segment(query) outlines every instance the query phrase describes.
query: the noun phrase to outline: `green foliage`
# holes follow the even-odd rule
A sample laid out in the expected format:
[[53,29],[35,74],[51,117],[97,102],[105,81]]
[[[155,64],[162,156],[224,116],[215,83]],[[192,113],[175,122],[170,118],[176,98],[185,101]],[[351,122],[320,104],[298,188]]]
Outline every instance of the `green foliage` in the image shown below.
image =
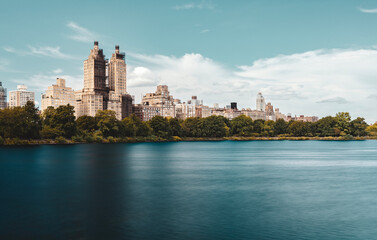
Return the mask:
[[202,137],[224,137],[229,135],[230,129],[226,123],[227,123],[226,118],[225,118],[221,116],[209,116],[211,117],[204,118],[202,122],[202,131],[201,133]]
[[203,122],[203,118],[194,117],[190,117],[190,118],[185,119],[183,123],[182,124],[183,135],[187,137],[200,137],[202,136]]
[[303,136],[308,136],[310,132],[310,128],[308,124],[306,122],[300,121],[291,121],[289,124],[288,131],[291,135],[296,137]]
[[354,136],[366,136],[367,134],[366,128],[368,127],[368,124],[366,123],[364,118],[361,118],[359,117],[351,121],[351,128],[350,126],[351,131],[350,134]]
[[34,103],[29,101],[24,107],[18,107],[8,108],[0,110],[0,135],[4,138],[10,138],[33,139],[38,139],[40,136],[41,124],[41,120],[38,114],[38,110],[35,106]]
[[279,119],[275,121],[274,129],[275,135],[280,135],[285,134],[287,133],[288,123],[283,119]]
[[5,140],[0,136],[0,145],[4,145],[5,144]]
[[233,118],[230,124],[231,126],[231,133],[232,135],[241,136],[251,136],[253,132],[253,121],[250,117],[243,115]]
[[368,135],[371,136],[377,136],[377,122],[375,123],[374,124],[367,127],[366,130]]
[[100,110],[96,112],[97,125],[99,130],[105,138],[106,137],[110,136],[114,136],[116,137],[121,136],[124,131],[124,128],[120,121],[116,119],[116,116],[115,111],[109,110]]
[[170,129],[169,121],[165,117],[159,116],[154,116],[149,122],[150,127],[152,128],[153,132],[154,135],[160,137],[165,138],[169,137],[171,132]]
[[71,138],[76,132],[76,125],[74,113],[74,107],[69,105],[60,106],[56,109],[52,108],[54,107],[49,107],[44,111],[42,115],[43,119],[43,123],[42,136],[45,138],[53,138],[53,136],[63,136],[67,138]]
[[351,122],[350,124],[351,119],[350,114],[347,112],[340,112],[335,115],[336,124],[336,128],[339,129],[341,137],[342,136],[344,136],[350,133]]
[[339,131],[336,127],[337,122],[335,118],[336,117],[328,116],[321,119],[314,123],[315,127],[315,132],[317,136],[324,137],[333,136],[337,136],[339,135]]
[[274,126],[275,128],[275,122],[271,120],[267,120],[269,121],[265,121],[263,127],[263,136],[269,136],[271,137],[275,135],[275,131]]
[[176,118],[170,118],[169,120],[169,124],[170,136],[181,136],[182,134],[182,129],[180,120]]
[[254,121],[254,126],[253,131],[255,134],[257,136],[261,134],[263,134],[264,128],[264,122],[266,121],[259,119],[258,119]]
[[85,116],[81,116],[76,120],[77,130],[81,133],[92,133],[98,130],[97,121],[95,117],[88,116],[84,115]]
[[60,144],[66,144],[67,142],[67,140],[62,136],[60,136],[55,139],[55,143]]
[[148,136],[150,135],[152,130],[151,129],[147,122],[143,122],[134,114],[133,114],[129,117],[127,117],[122,120],[122,121],[124,128],[124,135],[127,136],[133,137],[138,136]]

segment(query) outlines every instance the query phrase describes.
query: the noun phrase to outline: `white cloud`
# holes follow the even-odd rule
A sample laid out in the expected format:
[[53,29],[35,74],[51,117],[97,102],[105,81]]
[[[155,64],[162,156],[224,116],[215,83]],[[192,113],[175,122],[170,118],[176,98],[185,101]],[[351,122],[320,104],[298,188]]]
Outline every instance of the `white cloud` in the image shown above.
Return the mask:
[[208,29],[204,29],[200,31],[202,32],[200,33],[206,33],[211,31]]
[[330,103],[345,104],[349,102],[345,99],[346,98],[341,97],[331,97],[333,98],[328,98],[317,101],[317,103]]
[[174,6],[173,9],[178,10],[182,10],[199,9],[204,9],[213,10],[215,9],[215,5],[210,2],[204,1],[203,1],[199,3],[190,3],[179,5]]
[[373,9],[370,9],[358,8],[359,10],[360,11],[364,13],[377,13],[377,8]]
[[76,58],[68,54],[62,53],[60,49],[60,46],[53,47],[49,46],[45,46],[39,47],[28,46],[28,50],[22,49],[16,49],[12,47],[4,47],[3,49],[7,52],[16,54],[22,56],[30,55],[39,56],[45,56],[54,58],[65,59],[71,59]]
[[52,73],[57,74],[59,74],[63,72],[63,70],[59,68],[54,70],[53,69]]
[[98,38],[98,35],[95,33],[81,26],[74,22],[70,22],[66,25],[75,33],[69,36],[67,36],[71,39],[81,42],[92,42]]
[[[174,97],[183,100],[189,99],[191,95],[197,95],[199,99],[203,99],[205,104],[219,103],[223,105],[227,104],[231,101],[237,101],[239,106],[255,108],[255,99],[258,91],[262,91],[267,101],[271,101],[274,107],[279,107],[283,113],[287,113],[324,116],[333,115],[340,111],[349,111],[353,117],[359,116],[366,117],[368,121],[377,120],[377,113],[373,107],[377,102],[377,98],[370,97],[377,92],[377,51],[373,49],[339,49],[327,50],[322,49],[289,55],[280,55],[275,57],[257,60],[250,65],[240,66],[234,70],[228,69],[221,64],[199,54],[186,54],[181,57],[158,55],[151,56],[138,54],[129,55],[139,63],[132,68],[143,67],[148,74],[137,74],[131,72],[128,78],[129,82],[129,92],[136,95],[154,91],[157,84],[167,84]],[[133,87],[138,85],[138,80],[145,88]],[[140,75],[144,77],[137,80]]]

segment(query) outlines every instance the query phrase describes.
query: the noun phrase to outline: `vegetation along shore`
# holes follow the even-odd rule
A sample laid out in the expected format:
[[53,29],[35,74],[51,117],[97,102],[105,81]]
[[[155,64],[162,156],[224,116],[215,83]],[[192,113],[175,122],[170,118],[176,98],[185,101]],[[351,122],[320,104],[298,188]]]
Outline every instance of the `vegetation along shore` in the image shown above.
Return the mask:
[[188,141],[212,141],[233,140],[238,141],[261,140],[356,140],[377,139],[377,123],[369,125],[365,122],[364,118],[358,117],[352,120],[348,112],[341,112],[333,116],[327,116],[313,123],[300,121],[293,121],[287,122],[282,119],[275,121],[253,120],[249,117],[242,115],[231,120],[220,116],[212,116],[205,118],[189,118],[182,120],[175,118],[168,118],[157,116],[145,123],[134,115],[125,118],[121,121],[117,120],[114,112],[110,110],[98,111],[95,117],[82,116],[75,120],[73,107],[69,105],[61,106],[55,109],[50,107],[41,114],[31,101],[23,107],[17,107],[0,110],[0,145],[58,144],[89,143],[141,142]]

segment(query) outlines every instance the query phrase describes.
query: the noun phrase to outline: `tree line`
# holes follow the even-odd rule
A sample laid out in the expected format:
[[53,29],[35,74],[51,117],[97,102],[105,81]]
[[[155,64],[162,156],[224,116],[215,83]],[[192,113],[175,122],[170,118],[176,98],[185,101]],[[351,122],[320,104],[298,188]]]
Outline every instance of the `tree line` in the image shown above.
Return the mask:
[[17,107],[0,110],[0,143],[8,139],[54,139],[58,141],[70,139],[76,142],[101,142],[105,139],[111,142],[117,139],[143,137],[156,137],[160,139],[170,139],[176,137],[199,138],[218,138],[234,136],[239,137],[341,137],[349,138],[367,136],[377,136],[377,123],[369,126],[362,117],[358,117],[352,120],[348,112],[341,112],[333,116],[327,116],[315,122],[292,121],[287,122],[281,118],[276,121],[266,120],[252,120],[249,116],[242,115],[230,120],[221,116],[212,116],[205,118],[199,118],[193,117],[182,120],[175,118],[167,118],[157,115],[147,122],[142,122],[135,114],[125,118],[121,121],[117,119],[114,111],[108,110],[98,111],[95,117],[87,116],[82,116],[76,119],[74,115],[74,107],[69,105],[61,106],[57,108],[49,107],[41,114],[32,102],[28,102],[24,107]]

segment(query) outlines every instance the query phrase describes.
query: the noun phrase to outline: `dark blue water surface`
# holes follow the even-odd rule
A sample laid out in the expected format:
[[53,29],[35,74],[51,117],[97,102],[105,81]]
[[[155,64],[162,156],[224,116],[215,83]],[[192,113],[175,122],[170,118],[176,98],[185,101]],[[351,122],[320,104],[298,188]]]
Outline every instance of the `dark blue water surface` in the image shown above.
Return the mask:
[[58,146],[0,147],[0,239],[240,239],[377,239],[377,141],[264,141],[236,142],[215,142],[142,143],[134,144],[95,144]]

